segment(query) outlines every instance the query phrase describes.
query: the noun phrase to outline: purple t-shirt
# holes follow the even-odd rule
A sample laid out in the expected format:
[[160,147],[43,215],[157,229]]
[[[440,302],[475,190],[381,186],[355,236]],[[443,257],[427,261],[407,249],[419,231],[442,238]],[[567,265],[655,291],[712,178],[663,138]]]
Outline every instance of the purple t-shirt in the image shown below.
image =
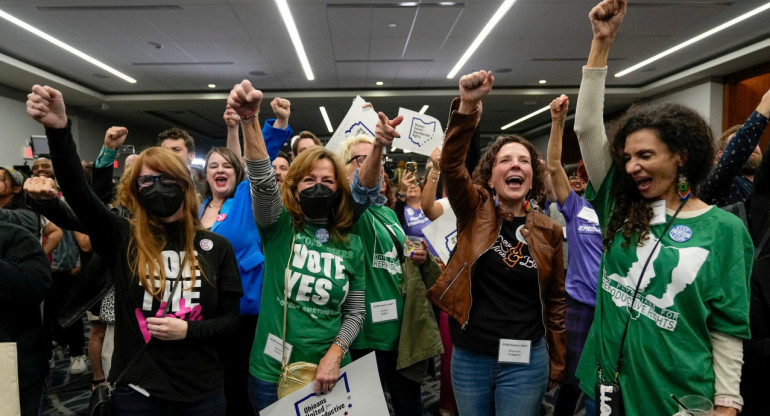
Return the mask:
[[404,230],[407,236],[415,236],[422,237],[427,245],[429,250],[434,257],[439,258],[438,255],[425,237],[422,229],[433,222],[426,217],[421,209],[413,209],[407,205],[404,209],[404,215],[406,223]]
[[593,208],[584,198],[579,196],[572,190],[566,200],[564,206],[559,205],[559,210],[565,218],[566,224],[567,241],[569,246],[568,255],[568,264],[565,285],[566,292],[574,299],[588,305],[595,306],[599,267],[602,251],[602,237],[597,215]]

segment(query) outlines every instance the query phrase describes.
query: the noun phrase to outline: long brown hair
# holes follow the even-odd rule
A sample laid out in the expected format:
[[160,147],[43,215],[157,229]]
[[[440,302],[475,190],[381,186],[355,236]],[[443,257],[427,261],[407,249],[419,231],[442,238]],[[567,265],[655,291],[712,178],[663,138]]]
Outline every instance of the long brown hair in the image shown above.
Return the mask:
[[[184,238],[183,248],[187,254],[181,267],[188,266],[191,278],[190,289],[195,286],[197,259],[195,255],[194,239],[196,230],[204,230],[198,218],[198,201],[194,185],[187,168],[172,151],[159,147],[151,147],[142,152],[121,178],[117,193],[116,203],[125,207],[130,214],[131,234],[128,249],[129,265],[133,274],[137,275],[146,292],[159,300],[165,286],[166,276],[163,264],[162,252],[167,243],[167,236],[161,220],[145,210],[139,202],[139,190],[135,181],[144,166],[175,178],[185,192],[185,198],[183,204],[183,214],[181,219]],[[157,275],[160,285],[152,284]],[[200,272],[206,278],[201,267]]]
[[333,238],[343,240],[352,227],[353,221],[353,201],[350,187],[346,174],[345,168],[334,153],[321,146],[312,146],[296,157],[284,178],[281,188],[282,202],[291,216],[294,227],[299,230],[304,227],[305,217],[299,204],[297,186],[303,177],[313,170],[317,161],[324,159],[329,160],[333,166],[339,197],[337,205],[333,209],[333,215],[327,227]]

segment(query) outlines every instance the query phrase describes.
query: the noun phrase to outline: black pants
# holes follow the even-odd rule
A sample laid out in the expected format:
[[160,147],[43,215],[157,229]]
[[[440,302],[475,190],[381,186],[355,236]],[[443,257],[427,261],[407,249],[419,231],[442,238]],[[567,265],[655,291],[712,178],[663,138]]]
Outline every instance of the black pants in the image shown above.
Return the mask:
[[21,416],[37,416],[40,410],[42,397],[45,385],[45,380],[44,378],[30,385],[21,387],[20,390]]
[[78,276],[70,273],[70,271],[54,271],[52,274],[52,287],[50,292],[45,300],[44,309],[44,314],[45,324],[51,334],[52,339],[61,345],[66,344],[72,357],[83,355],[85,346],[84,328],[82,319],[77,319],[73,324],[66,328],[61,327],[57,321],[57,315],[63,303],[65,297],[71,290]]
[[251,350],[254,340],[256,327],[259,315],[240,316],[240,326],[237,332],[223,339],[219,346],[219,353],[224,373],[223,377],[228,416],[245,415],[250,415],[254,413],[249,399],[248,390],[249,363]]

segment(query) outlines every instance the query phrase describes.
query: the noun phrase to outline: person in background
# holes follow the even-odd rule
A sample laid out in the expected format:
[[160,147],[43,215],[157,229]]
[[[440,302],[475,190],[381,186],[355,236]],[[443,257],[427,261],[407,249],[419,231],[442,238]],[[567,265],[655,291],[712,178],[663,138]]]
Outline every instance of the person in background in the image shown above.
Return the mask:
[[[119,415],[225,414],[225,398],[222,385],[222,369],[212,342],[236,328],[242,290],[234,254],[228,241],[214,233],[203,230],[197,217],[198,203],[193,184],[186,166],[170,150],[154,147],[144,150],[128,173],[121,178],[117,203],[130,211],[129,220],[111,212],[89,189],[78,165],[79,161],[61,93],[51,87],[34,85],[27,101],[27,114],[45,126],[55,171],[68,173],[58,177],[64,196],[91,238],[93,248],[110,267],[114,275],[115,293],[116,338],[109,380],[114,383],[121,372],[133,362],[112,394],[112,406]],[[27,190],[42,196],[54,197],[53,180],[47,179],[39,189]]]
[[[277,401],[277,385],[284,359],[288,362],[304,361],[318,364],[314,389],[317,395],[329,393],[338,379],[340,366],[350,362],[347,351],[360,330],[365,316],[364,273],[360,237],[350,233],[353,222],[353,199],[343,167],[334,154],[320,146],[314,146],[302,152],[293,162],[280,189],[276,184],[265,142],[255,120],[264,94],[245,80],[235,86],[228,98],[228,104],[239,114],[244,137],[244,153],[251,190],[253,216],[262,238],[265,257],[265,268],[260,319],[253,345],[250,362],[249,395],[256,413]],[[269,339],[284,339],[292,347],[292,353],[287,357],[268,346]],[[294,283],[289,277],[300,278],[316,281],[312,287]],[[325,259],[326,266],[318,269],[310,262],[312,258]],[[286,334],[283,329],[284,311],[286,315]]]
[[770,89],[763,96],[755,110],[744,124],[733,126],[722,134],[717,144],[719,150],[717,161],[702,186],[701,195],[704,202],[722,207],[745,201],[752,189],[755,171],[763,159],[762,152],[759,147],[759,142],[767,125],[770,114]]
[[566,238],[569,244],[565,285],[567,296],[567,304],[565,324],[567,338],[566,377],[560,388],[554,411],[555,416],[576,414],[576,405],[580,394],[579,381],[575,377],[575,373],[589,329],[593,321],[599,264],[601,258],[602,238],[597,216],[593,208],[574,188],[585,189],[585,182],[571,178],[561,164],[562,154],[562,141],[565,121],[568,113],[569,101],[566,95],[562,95],[550,103],[552,122],[551,132],[548,146],[547,165],[558,210],[566,221]]
[[383,178],[381,190],[381,194],[384,195],[387,200],[384,205],[393,210],[395,206],[395,195],[390,178],[387,173],[383,172]]
[[450,315],[450,328],[454,347],[451,364],[452,382],[460,415],[538,415],[547,386],[554,387],[564,379],[565,337],[564,323],[565,301],[561,227],[551,219],[532,209],[531,196],[541,192],[544,169],[532,144],[519,136],[509,135],[498,137],[485,152],[471,179],[464,162],[481,114],[480,100],[491,91],[494,78],[490,72],[479,71],[462,77],[459,82],[460,98],[453,101],[441,156],[440,165],[451,207],[457,216],[458,236],[454,254],[438,282],[428,292],[429,300]]
[[[82,319],[75,320],[66,328],[61,326],[56,317],[63,304],[65,296],[73,287],[81,272],[80,257],[78,242],[74,232],[68,229],[62,229],[62,238],[53,253],[51,262],[53,287],[44,305],[44,320],[50,329],[53,340],[57,343],[59,348],[67,347],[70,357],[69,373],[75,375],[84,373],[88,371],[88,365],[85,354],[84,326]],[[33,165],[33,176],[49,178],[55,181],[56,177],[50,159],[43,157],[37,159]],[[79,160],[78,167],[82,172],[82,167]]]
[[283,152],[279,152],[278,154],[272,162],[272,166],[275,173],[276,181],[279,187],[282,185],[284,177],[288,171],[290,166],[290,156]]
[[[392,406],[397,416],[423,416],[423,410],[420,381],[426,376],[425,371],[402,373],[399,368],[408,366],[398,364],[415,356],[426,357],[439,354],[441,349],[440,337],[434,316],[430,313],[430,319],[423,319],[427,314],[413,312],[415,308],[404,307],[408,303],[421,306],[420,311],[430,311],[431,307],[424,295],[424,282],[422,292],[418,293],[408,289],[417,286],[409,283],[425,278],[432,283],[440,273],[439,265],[426,254],[426,245],[421,246],[410,253],[404,253],[405,235],[393,210],[384,206],[386,199],[378,192],[371,196],[372,203],[356,222],[352,229],[353,233],[360,236],[363,244],[366,278],[366,305],[370,308],[361,331],[351,347],[351,355],[354,360],[374,351],[376,355],[380,380],[384,390],[389,391]],[[346,161],[347,176],[355,193],[366,193],[357,175],[366,175],[364,167],[368,160],[379,178],[384,146],[389,145],[397,134],[392,124],[400,123],[401,117],[391,122],[380,112],[380,120],[377,124],[374,144],[368,136],[359,136],[344,141],[338,149],[337,154],[341,161]],[[375,314],[374,307],[391,302],[388,312],[393,318],[383,320]]]
[[302,131],[293,142],[291,146],[292,148],[292,157],[295,158],[302,152],[308,148],[312,146],[322,146],[321,142],[316,135],[311,132],[307,131]]
[[38,236],[16,224],[0,221],[0,342],[15,342],[17,347],[19,387],[19,394],[22,416],[35,416],[39,414],[47,374],[49,370],[48,359],[50,348],[41,319],[40,304],[52,286],[49,264],[40,244]]
[[421,237],[427,245],[428,249],[435,258],[437,254],[425,237],[422,229],[431,223],[422,210],[421,205],[422,188],[415,174],[409,171],[404,171],[399,191],[396,195],[395,210],[401,224],[407,236]]
[[577,195],[582,197],[588,184],[588,175],[585,169],[584,163],[581,159],[578,163],[568,164],[563,166],[564,171],[568,177],[570,185]]
[[604,0],[592,9],[589,15],[594,34],[578,97],[575,119],[575,129],[590,181],[586,194],[604,231],[595,316],[576,373],[586,397],[586,414],[595,414],[597,405],[607,405],[606,390],[597,388],[597,382],[619,383],[625,415],[673,415],[679,407],[670,396],[698,395],[714,400],[715,415],[736,415],[742,404],[739,388],[743,349],[742,340],[749,338],[749,282],[753,251],[750,236],[737,217],[698,199],[699,186],[705,178],[715,154],[709,125],[693,110],[678,104],[645,105],[633,107],[617,121],[612,142],[607,139],[603,119],[604,86],[609,52],[625,15],[627,4],[625,0]]

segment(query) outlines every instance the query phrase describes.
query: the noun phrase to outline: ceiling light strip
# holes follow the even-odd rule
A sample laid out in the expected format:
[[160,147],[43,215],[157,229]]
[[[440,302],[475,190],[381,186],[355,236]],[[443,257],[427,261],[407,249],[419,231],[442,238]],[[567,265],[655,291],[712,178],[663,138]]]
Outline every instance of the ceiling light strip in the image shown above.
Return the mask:
[[425,113],[429,107],[429,105],[423,105],[423,106],[419,112],[421,114],[425,114]]
[[755,15],[770,9],[770,2],[758,8],[735,18],[710,30],[688,40],[682,43],[662,52],[631,67],[619,72],[614,76],[619,78],[661,59],[699,41],[730,27]]
[[501,127],[501,130],[505,130],[511,127],[529,119],[544,112],[549,111],[550,107],[551,106],[546,106],[530,114],[516,120],[508,124]]
[[299,33],[288,5],[287,0],[275,0],[286,27],[306,76],[307,80],[312,81],[315,79],[311,67],[300,38]]
[[135,79],[119,71],[96,59],[67,44],[52,36],[1,10],[0,11],[0,17],[30,32],[88,62],[132,84],[137,82]]
[[333,128],[329,118],[326,110],[324,106],[320,106],[319,108],[326,126],[329,133],[333,133]]
[[515,2],[515,0],[505,0],[485,26],[473,42],[447,76],[447,79],[453,79],[466,62],[474,53],[495,26],[505,15]]

